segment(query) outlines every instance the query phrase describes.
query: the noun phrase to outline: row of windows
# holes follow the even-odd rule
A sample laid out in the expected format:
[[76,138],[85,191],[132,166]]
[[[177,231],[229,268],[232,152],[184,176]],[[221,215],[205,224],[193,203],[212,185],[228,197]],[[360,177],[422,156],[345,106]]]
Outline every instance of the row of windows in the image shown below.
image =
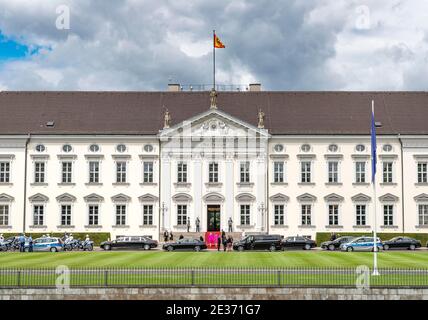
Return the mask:
[[[355,226],[367,226],[367,205],[363,204],[357,204],[355,207]],[[312,216],[313,218],[313,206],[310,204],[301,204],[301,225],[306,226],[311,226],[313,223]],[[328,226],[340,226],[339,216],[339,205],[335,204],[328,205]],[[394,226],[394,205],[387,204],[383,206],[383,226]],[[274,225],[285,225],[285,205],[280,204],[278,205],[274,205]],[[419,225],[428,226],[428,204],[418,204],[418,221]]]
[[[308,144],[305,144],[301,145],[300,150],[304,152],[308,152],[313,148]],[[328,151],[333,152],[337,152],[339,148],[337,144],[330,144],[328,147]],[[284,145],[280,144],[276,144],[274,147],[274,151],[279,152],[281,152],[285,150]],[[359,144],[355,146],[355,150],[359,152],[364,152],[366,149],[365,145],[361,144]],[[386,145],[383,145],[382,150],[385,152],[391,152],[393,148],[392,149],[392,145],[388,144],[384,144]]]
[[[301,173],[300,182],[305,183],[311,183],[313,179],[313,163],[310,161],[301,161],[300,166]],[[355,183],[364,183],[368,182],[367,171],[367,162],[358,160],[355,164]],[[327,161],[328,179],[327,183],[339,183],[339,161]],[[38,161],[34,163],[34,183],[45,183],[46,173],[46,163],[43,161]],[[73,162],[64,160],[61,164],[61,183],[72,183]],[[273,178],[275,183],[281,183],[285,182],[285,162],[281,161],[276,161],[273,165]],[[100,161],[89,161],[89,183],[100,183]],[[116,183],[123,183],[127,182],[127,161],[116,161]],[[382,179],[383,183],[393,183],[393,162],[384,161],[382,164]],[[417,165],[417,183],[428,183],[428,162],[419,162]],[[188,165],[184,161],[177,164],[177,182],[184,183],[188,181]],[[0,183],[10,183],[10,162],[4,161],[0,163]],[[219,164],[216,162],[210,162],[208,169],[208,174],[209,182],[215,183],[219,181]],[[153,162],[143,162],[143,182],[148,183],[153,183]],[[250,182],[250,162],[240,162],[240,182]]]
[[[45,222],[45,205],[42,204],[38,205],[33,205],[33,226],[43,226]],[[93,204],[88,206],[88,226],[98,226],[100,221],[100,209],[98,204]],[[61,226],[72,226],[72,205],[61,205],[60,210],[60,222]],[[119,205],[115,205],[115,225],[119,226],[123,226],[127,224],[127,206],[121,204]],[[142,215],[143,225],[153,225],[153,205],[143,205],[143,213]],[[0,206],[0,223],[6,221],[4,225],[8,225],[8,205],[4,206]],[[2,217],[2,207],[7,207],[7,216],[3,215]]]
[[[300,164],[300,183],[313,183],[313,163],[310,161],[302,161]],[[368,183],[367,170],[367,163],[364,161],[357,161],[355,164],[355,183]],[[328,161],[327,164],[328,179],[327,183],[339,183],[339,161]],[[281,183],[285,182],[285,162],[279,161],[273,163],[273,178],[275,183]],[[383,183],[393,183],[393,162],[382,162],[382,179]],[[425,167],[425,183],[426,181],[426,165]],[[418,167],[418,176],[419,174],[419,165]]]
[[[367,204],[357,204],[355,207],[355,226],[366,226],[368,221],[367,216]],[[305,226],[309,226],[313,225],[313,204],[301,204],[301,225]],[[328,206],[328,226],[340,226],[339,204],[332,204]],[[33,224],[36,226],[42,226],[45,222],[45,205],[33,205]],[[70,226],[72,223],[72,205],[61,205],[60,210],[60,222],[62,226]],[[394,205],[387,204],[383,206],[383,226],[394,226]],[[99,204],[88,205],[88,223],[91,227],[99,225]],[[281,204],[276,204],[273,211],[274,225],[285,225],[285,205]],[[115,205],[115,225],[127,225],[126,205]],[[177,205],[177,225],[181,226],[187,224],[188,220],[188,207],[185,205]],[[418,204],[418,222],[420,226],[428,226],[428,204]],[[250,205],[244,204],[240,206],[240,225],[250,225],[251,219]],[[153,205],[143,205],[143,225],[153,225]],[[0,205],[0,226],[5,226],[9,225],[9,205]]]
[[[90,161],[88,164],[88,183],[100,183],[100,161]],[[115,183],[126,183],[128,178],[128,171],[127,169],[128,165],[126,161],[116,161],[115,165],[116,171],[116,176]],[[63,161],[61,164],[61,183],[72,183],[73,175],[73,162],[69,161]],[[34,162],[34,183],[46,183],[46,166],[45,162]],[[143,162],[143,183],[153,183],[154,179],[153,162]]]
[[[128,147],[124,144],[119,144],[115,147],[116,151],[122,153],[126,151]],[[70,144],[66,144],[62,146],[61,150],[66,153],[72,152],[73,148]],[[100,150],[100,146],[96,144],[93,144],[89,146],[89,150],[92,152],[99,152]],[[47,149],[46,148],[43,144],[40,144],[36,145],[35,150],[38,152],[43,152]],[[153,145],[148,144],[144,145],[143,150],[146,152],[152,152],[154,149]]]

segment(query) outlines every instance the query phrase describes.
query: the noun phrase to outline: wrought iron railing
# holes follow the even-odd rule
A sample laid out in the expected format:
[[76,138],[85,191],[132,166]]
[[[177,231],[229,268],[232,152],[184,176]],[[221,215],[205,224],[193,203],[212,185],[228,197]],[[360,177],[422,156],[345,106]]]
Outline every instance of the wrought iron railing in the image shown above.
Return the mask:
[[307,268],[303,267],[293,268],[289,267],[285,268],[177,268],[89,268],[68,269],[63,267],[59,269],[51,268],[23,269],[0,269],[0,288],[33,287],[56,287],[60,286],[81,287],[354,287],[358,286],[381,287],[389,287],[428,288],[428,269],[401,269],[388,268],[379,270],[380,275],[374,277],[368,269],[365,273],[354,268]]

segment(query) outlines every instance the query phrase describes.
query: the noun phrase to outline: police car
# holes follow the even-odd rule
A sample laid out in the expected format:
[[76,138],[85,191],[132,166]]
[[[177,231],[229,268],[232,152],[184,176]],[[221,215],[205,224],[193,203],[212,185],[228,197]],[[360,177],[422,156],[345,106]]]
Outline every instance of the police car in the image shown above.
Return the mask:
[[[61,239],[60,238],[52,237],[45,237],[43,238],[38,238],[33,241],[33,251],[37,252],[38,251],[47,251],[54,252],[63,251],[63,243]],[[30,250],[27,246],[24,250],[28,251]]]
[[[374,244],[373,237],[370,237],[367,236],[363,237],[359,237],[347,243],[342,244],[340,247],[342,251],[352,252],[353,251],[374,251]],[[381,238],[377,238],[376,245],[379,252],[383,247],[383,245],[380,239]]]

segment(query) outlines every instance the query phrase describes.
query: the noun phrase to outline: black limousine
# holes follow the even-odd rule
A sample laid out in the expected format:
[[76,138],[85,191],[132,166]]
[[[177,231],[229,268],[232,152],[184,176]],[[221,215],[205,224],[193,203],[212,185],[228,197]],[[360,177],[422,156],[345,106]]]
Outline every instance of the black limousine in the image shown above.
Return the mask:
[[143,236],[120,236],[116,240],[101,242],[100,247],[106,251],[114,249],[128,249],[135,250],[140,249],[149,250],[158,246],[158,242],[147,237]]
[[207,249],[207,245],[203,241],[196,239],[184,238],[178,240],[174,242],[166,243],[163,245],[163,249],[171,252],[172,251],[182,250],[185,251],[189,251],[189,250],[198,252],[202,250]]

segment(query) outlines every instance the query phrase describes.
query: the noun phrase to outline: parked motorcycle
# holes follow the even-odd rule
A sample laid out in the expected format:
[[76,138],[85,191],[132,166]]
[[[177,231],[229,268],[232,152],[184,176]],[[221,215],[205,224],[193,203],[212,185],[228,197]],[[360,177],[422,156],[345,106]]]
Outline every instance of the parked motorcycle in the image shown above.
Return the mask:
[[79,247],[80,250],[87,251],[93,251],[93,249],[94,241],[81,241]]
[[77,239],[72,239],[74,240],[70,240],[65,243],[64,244],[64,251],[69,251],[78,250],[80,245],[80,241]]

